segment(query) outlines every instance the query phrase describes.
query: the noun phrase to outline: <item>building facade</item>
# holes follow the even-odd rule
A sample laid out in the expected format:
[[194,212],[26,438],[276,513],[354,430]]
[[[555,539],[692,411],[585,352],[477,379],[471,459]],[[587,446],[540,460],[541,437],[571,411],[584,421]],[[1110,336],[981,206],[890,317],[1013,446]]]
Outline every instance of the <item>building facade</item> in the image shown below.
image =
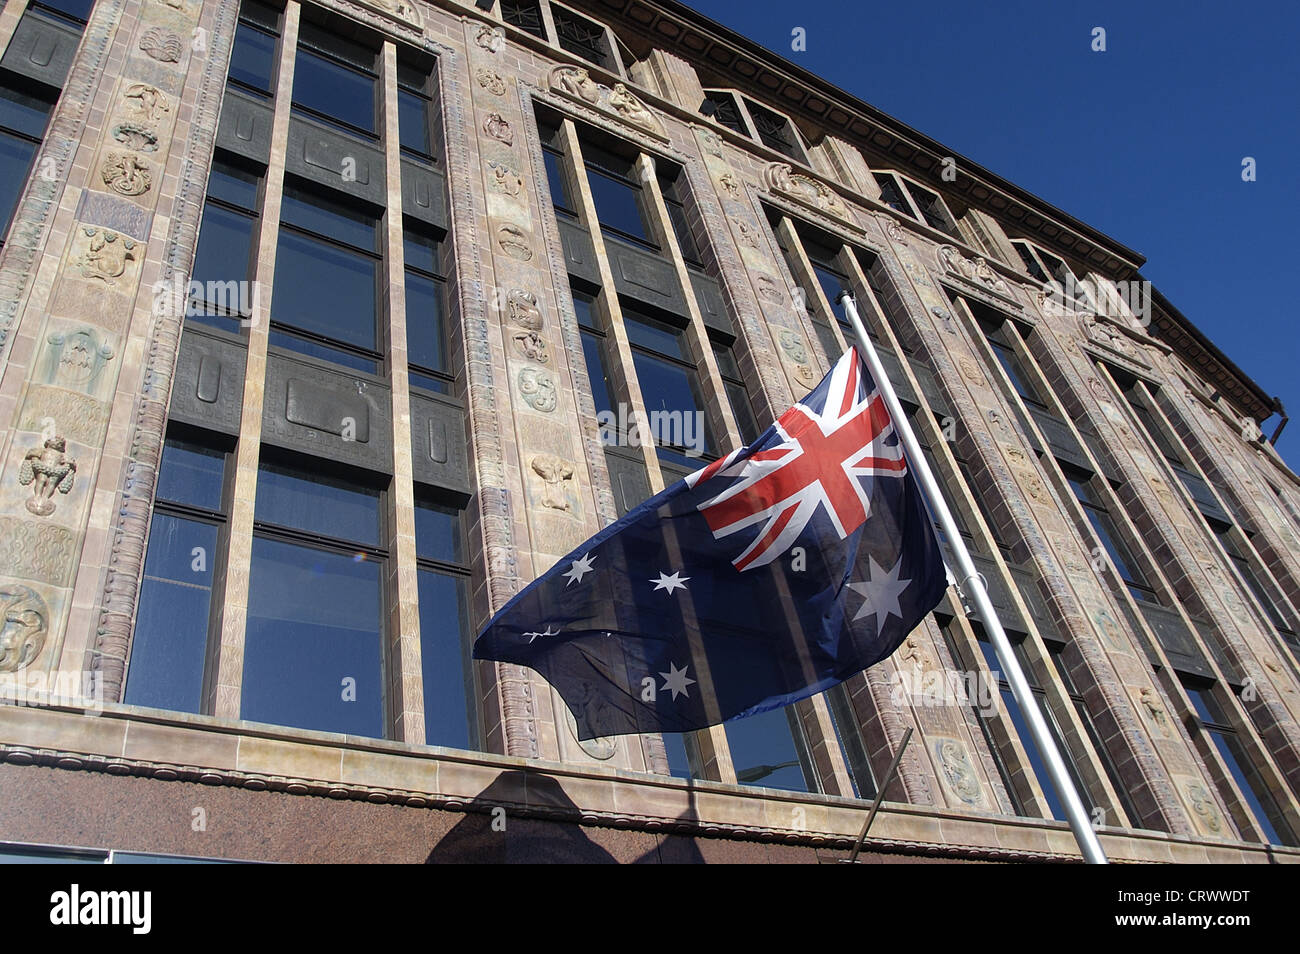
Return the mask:
[[670,0],[311,0],[8,0],[0,11],[0,215],[0,423],[0,687],[0,855],[122,851],[257,860],[835,860],[844,856],[908,729],[914,730],[867,845],[872,860],[1077,859],[1059,801],[978,623],[966,618],[956,589],[892,658],[829,692],[783,710],[684,736],[631,736],[580,742],[559,697],[529,669],[470,661],[472,635],[522,586],[643,498],[752,438],[818,382],[852,337],[835,293],[851,289],[951,503],[1109,855],[1115,860],[1266,862],[1300,860],[1300,485],[1259,427],[1285,411],[1140,276],[1141,256],[900,123]]

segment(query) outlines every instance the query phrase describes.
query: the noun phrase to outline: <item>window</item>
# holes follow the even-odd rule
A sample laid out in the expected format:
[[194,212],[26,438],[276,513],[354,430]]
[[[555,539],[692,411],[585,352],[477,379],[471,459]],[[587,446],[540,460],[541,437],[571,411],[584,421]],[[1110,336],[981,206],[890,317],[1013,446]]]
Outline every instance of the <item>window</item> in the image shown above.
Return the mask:
[[684,330],[638,312],[626,305],[622,307],[624,328],[633,352],[633,362],[661,464],[679,478],[701,467],[701,455],[710,459],[717,455],[717,448],[709,427],[697,367],[691,361]]
[[1176,440],[1164,425],[1153,405],[1152,398],[1145,384],[1135,377],[1127,377],[1121,372],[1112,369],[1112,375],[1121,386],[1121,390],[1132,411],[1149,434],[1162,455],[1173,465],[1181,470],[1186,468],[1181,451]]
[[1102,743],[1101,737],[1095,726],[1084,698],[1071,677],[1063,657],[1065,649],[1064,645],[1056,644],[1048,644],[1049,656],[1073,705],[1088,734],[1093,747],[1098,756],[1125,811],[1131,824],[1137,825],[1139,817],[1129,797],[1128,787],[1119,774],[1107,750]]
[[168,435],[163,448],[124,696],[126,704],[195,713],[203,711],[204,678],[210,632],[221,607],[213,603],[214,574],[222,551],[221,537],[226,521],[225,489],[228,454],[218,447],[173,431]]
[[1051,296],[1057,304],[1075,311],[1096,312],[1095,308],[1085,288],[1074,273],[1062,259],[1024,241],[1017,239],[1012,242],[1027,272],[1035,279],[1050,287]]
[[[1038,781],[1053,817],[1058,820],[1067,820],[1064,804],[1047,769],[1046,762],[1030,730],[1026,716],[1014,697],[1009,682],[1005,677],[992,644],[982,627],[976,623],[972,623],[985,664],[990,674],[996,679],[1005,713],[1023,747],[1031,769]],[[1083,784],[1046,701],[1046,692],[1040,687],[1020,643],[1014,642],[1013,649],[1038,706],[1044,717],[1053,740],[1087,809],[1092,809],[1093,803],[1090,794]]]
[[0,70],[0,240],[6,238],[19,198],[32,170],[36,154],[44,137],[57,92],[5,70]]
[[612,237],[658,250],[659,246],[654,240],[646,219],[641,185],[637,178],[634,161],[611,153],[599,147],[583,142],[582,151],[598,222],[603,232]]
[[455,379],[450,364],[446,312],[446,295],[445,282],[441,276],[440,255],[441,244],[432,233],[409,221],[404,226],[404,264],[407,346],[411,385],[440,393],[450,393]]
[[[1231,561],[1258,602],[1264,609],[1272,624],[1289,643],[1296,646],[1297,636],[1294,627],[1290,624],[1277,604],[1270,596],[1263,582],[1255,572],[1251,561],[1237,542],[1238,535],[1234,527],[1203,515],[1207,524],[1214,533]],[[1249,551],[1249,542],[1247,541],[1245,550]]]
[[955,220],[941,196],[935,192],[892,172],[874,172],[873,176],[881,192],[881,201],[894,210],[913,219],[923,222],[935,229],[955,238],[961,239]]
[[1159,603],[1154,592],[1140,571],[1134,557],[1123,541],[1118,528],[1103,501],[1092,485],[1099,478],[1059,461],[1064,477],[1065,477],[1091,525],[1098,540],[1108,553],[1117,572],[1135,599],[1148,603]]
[[876,798],[878,785],[871,767],[867,752],[852,705],[847,683],[841,683],[826,691],[825,695],[836,736],[847,762],[855,796],[864,799]]
[[433,75],[431,68],[422,68],[399,58],[397,69],[398,126],[400,147],[404,156],[428,163],[434,162],[434,139],[431,119],[434,110]]
[[792,123],[788,118],[747,99],[747,107],[760,141],[768,147],[797,162],[806,163],[806,158]]
[[698,269],[703,268],[703,259],[700,247],[691,229],[685,208],[686,177],[684,171],[660,161],[657,176],[669,219],[683,258],[687,266]]
[[254,245],[258,220],[260,176],[249,171],[232,158],[218,152],[211,167],[192,273],[186,317],[199,322],[237,332],[240,320],[251,318]]
[[820,792],[795,705],[789,705],[782,709],[771,710],[723,724],[738,782],[742,784],[802,792]]
[[94,4],[94,0],[32,0],[27,4],[27,9],[55,20],[70,22],[82,27],[87,23]]
[[730,92],[711,90],[705,92],[705,98],[700,107],[700,111],[704,116],[712,118],[722,125],[742,135],[750,136],[746,127],[735,98]]
[[[977,317],[995,357],[1003,369],[1020,399],[1035,410],[1046,411],[1047,405],[1037,388],[1030,371],[1017,347],[1019,334],[1010,321],[1000,320],[996,325],[983,310],[972,307],[972,311]],[[967,300],[967,305],[972,306],[971,302]]]
[[577,219],[576,203],[570,193],[570,187],[565,172],[565,153],[559,125],[539,119],[539,129],[550,196],[556,213],[567,218]]
[[1180,679],[1198,718],[1199,726],[1214,744],[1233,778],[1249,810],[1271,844],[1296,844],[1296,840],[1234,728],[1215,698],[1213,686],[1180,673]]
[[466,749],[478,748],[477,729],[473,717],[474,700],[472,666],[469,656],[472,637],[468,621],[468,596],[469,572],[464,552],[464,533],[460,509],[417,493],[415,516],[418,591],[426,744]]
[[377,251],[378,233],[376,216],[344,203],[286,182],[282,205],[282,226],[279,233],[272,307],[270,343],[362,371],[378,373],[380,358],[378,335],[378,285],[381,261]]
[[244,656],[241,719],[378,738],[385,736],[382,669],[385,608],[383,594],[386,552],[381,547],[381,492],[362,484],[321,473],[323,461],[307,470],[281,464],[264,454],[257,485]]
[[276,52],[279,35],[279,11],[253,0],[246,0],[241,6],[233,44],[228,78],[232,86],[263,97],[274,96],[274,80],[277,60]]
[[910,205],[903,194],[902,187],[898,179],[893,174],[876,172],[873,176],[881,192],[882,202],[889,207],[900,213],[909,217],[915,217]]
[[715,358],[742,442],[746,446],[754,442],[762,432],[754,415],[748,391],[742,380],[740,371],[732,346],[714,342],[712,346]]
[[539,3],[534,0],[501,0],[500,9],[501,18],[504,23],[517,27],[542,39],[546,40],[546,33]]
[[604,27],[565,8],[552,4],[551,9],[559,44],[564,50],[612,73],[617,71],[608,43]]
[[336,127],[372,140],[376,138],[376,107],[378,88],[374,51],[329,32],[311,23],[304,22],[301,26],[294,76],[293,108]]

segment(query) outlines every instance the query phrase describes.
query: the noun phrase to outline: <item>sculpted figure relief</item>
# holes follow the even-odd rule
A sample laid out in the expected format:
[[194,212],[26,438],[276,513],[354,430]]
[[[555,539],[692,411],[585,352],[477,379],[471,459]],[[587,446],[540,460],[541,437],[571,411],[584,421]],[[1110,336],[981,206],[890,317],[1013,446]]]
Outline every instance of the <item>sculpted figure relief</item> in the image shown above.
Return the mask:
[[25,503],[26,510],[37,516],[47,516],[53,513],[57,507],[52,501],[55,491],[67,495],[73,488],[77,465],[75,459],[66,454],[66,443],[63,437],[55,436],[44,441],[43,447],[30,449],[24,457],[17,480],[21,486],[32,486],[32,495]]
[[44,599],[30,587],[16,583],[0,584],[0,611],[4,614],[0,625],[0,673],[13,673],[26,667],[38,657],[47,637],[49,612]]
[[571,512],[573,508],[566,487],[566,482],[573,480],[575,472],[572,464],[554,455],[548,454],[541,454],[533,457],[530,463],[531,470],[541,478],[543,487],[540,502],[543,507]]

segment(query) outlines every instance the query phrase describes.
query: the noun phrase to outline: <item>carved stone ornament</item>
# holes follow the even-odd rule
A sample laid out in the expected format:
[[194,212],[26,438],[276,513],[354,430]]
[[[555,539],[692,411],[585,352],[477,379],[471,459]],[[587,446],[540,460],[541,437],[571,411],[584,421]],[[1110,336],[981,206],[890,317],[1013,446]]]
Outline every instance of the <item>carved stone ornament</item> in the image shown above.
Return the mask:
[[963,802],[969,804],[976,804],[981,801],[982,795],[981,785],[964,746],[957,739],[941,738],[934,741],[933,749],[942,771],[944,779],[951,791]]
[[1079,325],[1084,335],[1092,344],[1116,353],[1132,361],[1148,364],[1142,348],[1134,342],[1122,331],[1110,323],[1086,314],[1079,317]]
[[733,199],[740,199],[740,189],[739,182],[733,173],[727,171],[718,180],[721,187],[726,195]]
[[809,362],[809,356],[803,340],[796,332],[786,329],[779,332],[779,341],[782,351],[794,362],[801,364]]
[[85,234],[90,237],[90,241],[78,264],[83,277],[99,279],[111,285],[116,283],[116,279],[124,274],[127,263],[136,260],[134,249],[136,243],[132,240],[111,231],[95,228],[84,228]]
[[548,78],[548,89],[596,109],[623,123],[640,129],[660,138],[666,138],[662,123],[654,113],[633,93],[622,82],[616,82],[612,88],[596,82],[584,67],[560,66],[552,70]]
[[935,670],[938,666],[930,652],[918,638],[916,632],[907,636],[898,652],[899,658],[908,663],[911,668],[924,672]]
[[168,97],[154,86],[140,83],[129,86],[124,93],[124,106],[127,112],[149,122],[159,122],[171,107]]
[[65,453],[66,443],[63,437],[57,435],[45,440],[43,447],[30,449],[25,455],[18,476],[19,485],[32,487],[32,495],[25,503],[26,510],[37,516],[49,516],[57,509],[52,499],[56,490],[65,495],[72,491],[77,467],[76,461]]
[[789,163],[771,163],[763,171],[763,183],[769,191],[788,198],[798,203],[826,213],[845,221],[850,221],[848,210],[836,194],[826,185],[803,174],[794,172]]
[[48,337],[50,369],[46,379],[48,383],[76,390],[90,391],[104,366],[114,355],[113,348],[100,342],[98,335],[92,328],[82,328],[70,334],[54,333]]
[[541,313],[536,296],[521,289],[511,289],[507,295],[507,309],[510,320],[515,324],[533,331],[540,330],[544,324],[544,319]]
[[523,179],[516,171],[501,163],[489,161],[490,176],[488,180],[489,188],[498,193],[513,197],[519,195],[523,187]]
[[531,260],[533,253],[526,234],[520,227],[510,224],[500,226],[497,230],[497,244],[505,254],[516,260],[525,262]]
[[570,512],[574,509],[567,490],[575,476],[574,466],[569,462],[551,454],[534,455],[530,462],[530,468],[542,480],[542,490],[539,504],[546,508]]
[[138,196],[148,191],[152,184],[152,176],[148,164],[141,158],[132,153],[110,151],[101,165],[100,172],[102,181],[116,193],[126,196]]
[[536,411],[548,413],[556,409],[558,401],[558,393],[554,378],[549,371],[536,368],[522,368],[518,375],[518,384],[520,393],[525,403]]
[[[577,723],[572,711],[565,707],[565,715],[571,736],[578,744],[582,751],[590,757],[598,761],[607,761],[617,753],[617,737],[601,737],[585,740],[579,738]],[[595,705],[600,705],[600,701],[603,697],[599,691],[591,684],[584,681],[583,686],[591,688],[591,697]]]
[[523,330],[513,334],[512,339],[518,353],[524,358],[544,364],[549,362],[549,356],[545,339],[536,331],[530,330]]
[[158,147],[158,136],[150,127],[141,124],[130,122],[124,122],[116,125],[111,129],[111,134],[116,141],[131,149],[141,152],[155,152]]
[[485,68],[479,68],[476,72],[476,78],[479,85],[493,95],[498,96],[504,96],[507,90],[507,85],[504,79],[495,71]]
[[1151,721],[1157,728],[1163,737],[1169,737],[1169,720],[1164,708],[1161,704],[1155,690],[1148,685],[1139,690],[1139,701]]
[[768,276],[761,275],[756,278],[758,296],[763,300],[773,304],[782,304],[785,299],[779,285]]
[[959,355],[957,361],[962,374],[972,383],[982,386],[984,385],[984,377],[979,364],[974,358],[968,355]]
[[983,257],[967,259],[954,246],[944,245],[938,249],[937,257],[945,272],[958,276],[1007,298],[1011,298],[1011,291],[1006,281],[997,274]]
[[1222,821],[1217,808],[1208,792],[1200,782],[1190,780],[1184,783],[1184,789],[1195,814],[1210,831],[1217,834],[1222,831]]
[[475,44],[480,48],[493,54],[501,53],[506,47],[506,38],[502,29],[498,27],[493,27],[487,24],[481,24],[475,36]]
[[703,130],[700,134],[706,153],[720,159],[723,158],[722,145],[722,140],[717,134],[710,130]]
[[482,127],[485,134],[491,138],[508,145],[513,145],[513,130],[511,124],[497,112],[489,112],[485,117]]
[[180,37],[175,33],[160,27],[153,27],[144,33],[139,42],[139,48],[154,60],[161,62],[176,63],[180,61],[184,46]]
[[733,219],[740,243],[749,247],[756,249],[760,247],[757,230],[741,219]]
[[810,389],[816,385],[819,381],[819,376],[812,366],[808,364],[797,364],[793,366],[793,372],[796,380],[805,387]]
[[362,5],[368,7],[415,27],[421,28],[423,24],[421,15],[411,0],[357,0]]
[[13,673],[25,668],[37,659],[45,643],[49,628],[49,611],[44,599],[33,588],[17,583],[0,583],[0,609],[4,612],[0,623],[0,673]]
[[877,212],[875,215],[885,234],[891,241],[904,246],[908,245],[906,232],[895,218],[885,212]]

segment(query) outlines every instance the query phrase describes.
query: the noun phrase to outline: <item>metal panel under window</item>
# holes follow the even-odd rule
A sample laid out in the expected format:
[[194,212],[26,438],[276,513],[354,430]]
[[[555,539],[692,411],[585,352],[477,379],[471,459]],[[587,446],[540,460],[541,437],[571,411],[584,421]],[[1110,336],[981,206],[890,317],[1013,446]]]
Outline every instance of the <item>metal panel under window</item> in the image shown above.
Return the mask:
[[659,256],[613,240],[605,242],[617,291],[622,296],[686,317],[688,312],[675,270],[670,262]]
[[1053,415],[1045,411],[1028,405],[1027,409],[1037,424],[1048,444],[1051,452],[1055,457],[1084,470],[1092,470],[1092,466],[1067,426]]
[[1224,512],[1219,505],[1207,484],[1198,476],[1182,468],[1171,463],[1173,471],[1183,484],[1201,512],[1208,517],[1223,523],[1233,524],[1233,518]]
[[600,276],[590,235],[585,229],[575,223],[564,218],[557,218],[561,241],[569,274],[582,278],[596,284],[600,284]]
[[1205,661],[1197,645],[1194,637],[1188,630],[1179,615],[1170,609],[1139,600],[1138,606],[1145,620],[1155,634],[1171,663],[1179,671],[1190,672],[1209,678],[1214,678],[1212,671]]
[[441,171],[404,159],[401,163],[402,191],[402,207],[404,215],[435,226],[445,231],[449,229],[447,211],[445,177]]
[[640,456],[627,451],[611,447],[605,449],[606,462],[610,477],[611,486],[618,513],[620,517],[651,496],[651,490],[644,460]]
[[412,453],[414,477],[419,482],[465,494],[472,492],[469,480],[463,410],[459,405],[411,394]]
[[231,435],[239,435],[246,359],[244,344],[187,327],[182,335],[169,408],[169,418]]
[[52,20],[37,16],[23,16],[19,21],[12,38],[0,63],[1,67],[58,89],[63,86],[75,55],[82,33],[70,24],[57,23]]
[[237,155],[251,159],[263,164],[269,164],[271,135],[274,112],[268,104],[232,88],[228,88],[224,99],[217,132],[217,147]]
[[706,327],[734,337],[735,331],[727,312],[719,284],[715,279],[693,271],[689,273],[698,306],[701,312]]
[[385,160],[382,152],[345,134],[294,115],[290,122],[286,161],[286,171],[344,193],[364,199],[378,206],[384,206],[387,200],[384,171]]

